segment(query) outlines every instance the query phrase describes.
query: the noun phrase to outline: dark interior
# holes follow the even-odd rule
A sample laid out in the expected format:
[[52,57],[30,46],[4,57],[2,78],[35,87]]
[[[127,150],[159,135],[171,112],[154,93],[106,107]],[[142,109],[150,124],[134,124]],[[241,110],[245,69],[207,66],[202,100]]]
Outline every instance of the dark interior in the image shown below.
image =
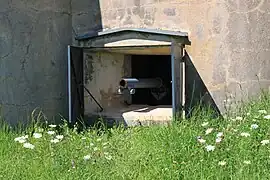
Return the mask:
[[168,91],[167,95],[160,100],[156,100],[151,93],[151,89],[136,89],[136,93],[132,96],[132,104],[137,104],[158,105],[172,105],[172,95],[171,74],[171,56],[167,55],[132,55],[131,63],[132,75],[133,78],[160,78],[162,79],[165,86],[168,90]]

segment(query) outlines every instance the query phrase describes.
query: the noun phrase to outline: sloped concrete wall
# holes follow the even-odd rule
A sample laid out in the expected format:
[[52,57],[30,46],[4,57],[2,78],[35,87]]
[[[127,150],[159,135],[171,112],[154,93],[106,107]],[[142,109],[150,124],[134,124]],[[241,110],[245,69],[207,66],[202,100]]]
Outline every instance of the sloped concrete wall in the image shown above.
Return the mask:
[[70,1],[62,0],[1,0],[0,3],[0,100],[2,115],[10,124],[15,124],[20,121],[26,121],[27,117],[33,109],[38,107],[44,110],[44,112],[48,117],[51,120],[59,114],[66,114],[67,106],[67,53],[67,45],[71,43],[71,22]]
[[[209,92],[208,96],[212,96],[220,109],[224,112],[224,100],[231,99],[240,100],[258,94],[261,89],[269,89],[270,83],[270,45],[269,41],[270,27],[270,2],[265,0],[254,0],[250,1],[244,0],[222,0],[220,1],[212,0],[205,1],[199,0],[119,0],[100,0],[102,23],[104,28],[131,27],[157,28],[164,29],[185,31],[189,33],[192,45],[187,48],[187,52],[200,77],[196,79],[197,75],[192,78],[193,74],[187,74],[190,88],[195,82],[195,89],[201,78],[206,87]],[[186,89],[189,94],[193,89]]]

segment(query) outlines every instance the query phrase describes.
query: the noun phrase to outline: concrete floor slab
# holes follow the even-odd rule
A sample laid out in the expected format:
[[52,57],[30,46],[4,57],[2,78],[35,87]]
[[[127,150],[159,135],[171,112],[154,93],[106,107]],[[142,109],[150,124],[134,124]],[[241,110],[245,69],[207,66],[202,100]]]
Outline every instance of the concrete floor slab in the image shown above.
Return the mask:
[[162,105],[157,106],[137,105],[132,105],[130,106],[118,108],[110,108],[103,111],[103,112],[90,115],[88,115],[89,117],[93,116],[97,117],[96,116],[104,118],[104,120],[114,122],[121,123],[121,122],[128,126],[144,125],[163,124],[168,124],[171,122],[172,118],[172,107],[170,106],[160,106]]

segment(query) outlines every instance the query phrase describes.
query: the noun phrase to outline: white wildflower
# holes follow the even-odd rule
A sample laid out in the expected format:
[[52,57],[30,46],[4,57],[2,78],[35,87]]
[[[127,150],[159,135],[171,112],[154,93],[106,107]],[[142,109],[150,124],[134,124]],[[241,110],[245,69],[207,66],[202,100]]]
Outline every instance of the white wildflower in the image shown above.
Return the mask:
[[16,142],[17,142],[23,139],[23,140],[25,139],[21,137],[17,137],[13,140]]
[[213,130],[213,128],[208,128],[205,133],[206,135],[210,134]]
[[220,143],[222,140],[222,138],[217,138],[216,141],[216,143]]
[[223,132],[218,132],[220,133],[217,133],[216,137],[218,138],[223,137]]
[[203,144],[207,141],[201,138],[197,140],[199,141],[198,142],[202,144]]
[[208,152],[213,151],[215,150],[215,146],[209,145],[208,145],[205,147]]
[[57,126],[53,124],[49,124],[51,125],[47,125],[51,128],[55,128]]
[[28,138],[28,135],[26,135],[24,136],[18,137],[14,139],[15,142],[24,143],[25,143],[27,138]]
[[249,112],[245,114],[248,116],[251,114]]
[[108,155],[104,157],[108,160],[111,160],[112,158],[112,156],[110,155]]
[[94,144],[92,143],[90,143],[90,146],[94,146]]
[[33,137],[37,139],[41,138],[42,136],[42,134],[40,133],[33,133]]
[[226,165],[226,162],[225,161],[221,161],[217,163],[219,164],[218,165],[222,166]]
[[47,132],[50,136],[51,135],[55,134],[55,131],[49,131]]
[[240,120],[239,121],[243,120],[243,117],[238,116],[234,119],[236,120]]
[[26,139],[30,136],[26,135],[24,136],[23,136],[20,138]]
[[245,164],[251,164],[251,161],[246,161],[248,160],[242,162]]
[[248,133],[244,132],[240,134],[241,136],[245,137],[249,137],[251,135]]
[[18,137],[14,138],[14,141],[17,142],[21,139],[21,137]]
[[94,147],[93,150],[96,151],[99,149],[96,147]]
[[64,137],[63,135],[58,135],[57,134],[56,139],[62,140]]
[[266,115],[265,117],[264,115],[264,119],[268,119],[269,120],[270,119],[270,115]]
[[204,127],[206,126],[210,123],[209,122],[205,122],[200,125]]
[[49,142],[53,143],[57,143],[61,141],[58,139],[53,139]]
[[269,140],[262,140],[261,143],[263,145],[269,144],[270,142]]
[[33,144],[29,143],[24,143],[23,146],[24,148],[33,149],[34,149],[35,146]]
[[261,114],[267,114],[267,111],[265,110],[259,110],[258,112]]
[[259,126],[256,124],[252,124],[251,127],[251,129],[257,129]]
[[26,139],[19,139],[18,142],[21,143],[25,143],[26,141]]
[[92,157],[89,155],[87,155],[82,158],[87,161],[88,160]]

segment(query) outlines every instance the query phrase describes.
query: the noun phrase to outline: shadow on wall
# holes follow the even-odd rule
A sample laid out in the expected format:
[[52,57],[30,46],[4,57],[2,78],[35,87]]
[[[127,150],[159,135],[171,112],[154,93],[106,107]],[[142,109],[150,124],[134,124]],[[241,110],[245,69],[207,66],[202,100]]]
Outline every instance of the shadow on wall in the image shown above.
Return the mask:
[[85,34],[91,33],[92,34],[102,30],[103,25],[102,24],[101,12],[99,0],[71,0],[72,14],[72,23],[73,37],[80,35]]
[[195,110],[199,108],[200,109],[209,108],[214,112],[212,117],[216,117],[220,116],[220,111],[207,88],[199,74],[196,68],[192,62],[187,52],[185,50],[185,56],[184,56],[186,64],[185,68],[186,70],[185,82],[186,82],[185,88],[186,90],[186,106],[185,106],[187,114],[187,118],[188,118],[192,115]]

